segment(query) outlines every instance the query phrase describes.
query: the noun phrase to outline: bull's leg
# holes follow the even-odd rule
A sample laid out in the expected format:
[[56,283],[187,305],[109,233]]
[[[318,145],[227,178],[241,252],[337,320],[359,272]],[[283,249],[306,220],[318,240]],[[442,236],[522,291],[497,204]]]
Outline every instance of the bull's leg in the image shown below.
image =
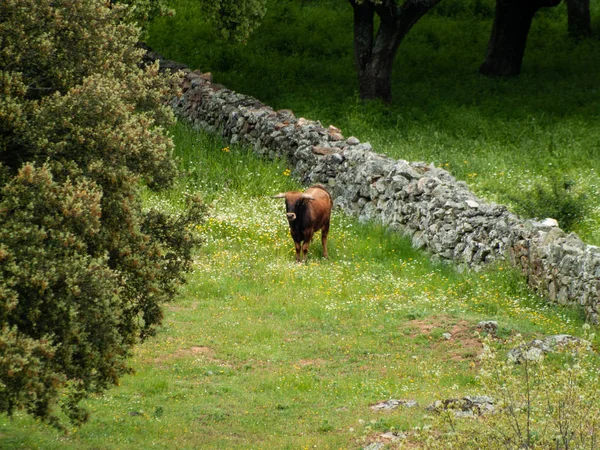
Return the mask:
[[301,242],[297,241],[294,241],[295,247],[296,256],[296,260],[297,262],[301,262]]
[[309,245],[310,243],[309,241],[305,241],[303,244],[302,248],[303,254],[303,261],[305,262],[307,261],[307,257]]
[[310,231],[312,232],[305,232],[303,246],[302,245],[303,255],[303,259],[305,263],[307,260],[308,249],[312,239],[314,232],[315,231]]
[[328,221],[322,229],[321,234],[322,245],[323,251],[323,256],[324,258],[328,258],[327,242],[327,238],[329,230],[329,223]]

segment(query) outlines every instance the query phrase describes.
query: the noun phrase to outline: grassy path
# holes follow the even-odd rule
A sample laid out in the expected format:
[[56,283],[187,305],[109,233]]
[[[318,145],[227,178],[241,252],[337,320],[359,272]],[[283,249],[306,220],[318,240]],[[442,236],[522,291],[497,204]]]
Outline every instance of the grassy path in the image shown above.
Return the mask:
[[[280,201],[264,197],[296,186],[285,174],[285,164],[259,161],[245,149],[223,147],[221,142],[179,126],[174,130],[179,154],[190,173],[177,190],[160,197],[148,197],[148,204],[175,209],[184,190],[201,190],[212,206],[209,219],[196,227],[206,240],[197,256],[196,267],[177,302],[167,305],[165,323],[158,335],[138,347],[132,363],[136,373],[123,379],[121,385],[87,402],[93,416],[88,424],[64,437],[20,414],[13,419],[0,418],[0,448],[81,449],[236,449],[360,448],[376,434],[394,429],[407,431],[428,423],[423,407],[445,394],[459,395],[477,393],[476,375],[481,344],[474,328],[479,320],[498,320],[501,338],[519,332],[526,335],[565,333],[577,334],[582,322],[574,310],[547,306],[528,291],[520,278],[501,265],[481,273],[457,273],[452,267],[434,265],[426,256],[412,249],[408,240],[371,225],[362,225],[338,212],[334,214],[330,242],[330,260],[322,260],[319,239],[310,246],[308,265],[294,264],[293,247]],[[385,413],[372,411],[370,405],[389,398],[418,400],[420,407]]]

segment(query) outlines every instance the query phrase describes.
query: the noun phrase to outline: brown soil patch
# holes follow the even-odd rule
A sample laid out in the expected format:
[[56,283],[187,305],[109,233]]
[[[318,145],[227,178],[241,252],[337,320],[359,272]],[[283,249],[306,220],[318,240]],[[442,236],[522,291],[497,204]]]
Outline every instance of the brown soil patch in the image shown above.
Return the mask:
[[431,340],[431,349],[441,348],[445,349],[449,359],[457,361],[474,360],[480,353],[482,349],[482,344],[480,339],[477,334],[476,325],[462,319],[455,318],[445,315],[436,315],[421,319],[413,320],[408,323],[412,331],[410,335],[413,338],[424,335],[430,335],[434,330],[438,333],[451,333],[451,338],[447,340],[442,337],[437,337]]
[[412,330],[411,337],[416,337],[422,334],[429,334],[436,329],[444,329],[444,332],[448,332],[452,333],[451,328],[454,328],[458,331],[462,327],[469,327],[469,323],[464,320],[458,319],[445,315],[433,315],[422,319],[417,319],[409,321],[409,325]]
[[300,336],[301,338],[302,334],[300,331],[296,330],[293,330],[287,333],[288,336],[283,339],[286,342],[291,342],[296,341]]
[[213,355],[215,353],[214,352],[211,348],[203,346],[192,346],[188,351],[192,354],[196,354],[200,353],[209,355]]
[[319,367],[323,366],[326,362],[324,359],[319,358],[317,359],[304,359],[299,361],[298,364],[302,367],[310,366]]
[[154,363],[161,363],[170,360],[175,359],[186,358],[192,356],[203,355],[210,359],[212,359],[214,355],[214,350],[209,347],[203,346],[193,346],[183,349],[179,349],[174,352],[170,354],[160,356],[154,359]]

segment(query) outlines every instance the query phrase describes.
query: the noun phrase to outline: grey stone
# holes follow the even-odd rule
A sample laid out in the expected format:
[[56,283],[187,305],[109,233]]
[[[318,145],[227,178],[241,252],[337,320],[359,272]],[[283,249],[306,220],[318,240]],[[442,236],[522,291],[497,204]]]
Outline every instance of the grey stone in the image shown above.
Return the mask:
[[370,408],[375,411],[386,411],[396,409],[400,407],[413,408],[418,406],[418,402],[414,400],[401,400],[389,399],[391,400],[382,401],[370,406]]
[[398,431],[390,431],[380,435],[381,438],[387,441],[395,442],[399,440],[404,439],[406,438],[406,434]]
[[484,395],[480,396],[467,396],[460,398],[453,398],[442,400],[436,400],[426,408],[428,411],[439,412],[449,410],[453,411],[456,417],[471,417],[475,415],[483,415],[491,413],[495,411],[494,401],[491,397]]
[[338,153],[334,153],[331,158],[332,158],[332,160],[338,163],[344,162],[343,161],[344,159],[342,155]]
[[589,342],[575,336],[562,334],[549,336],[541,340],[537,339],[531,341],[518,347],[513,349],[508,352],[508,358],[518,363],[520,363],[526,360],[535,361],[541,359],[546,354],[557,350],[572,344],[582,344],[589,348],[590,348]]
[[490,334],[496,334],[498,328],[498,324],[497,321],[493,321],[489,320],[491,321],[481,321],[477,324],[477,328],[486,332]]
[[418,179],[422,177],[422,174],[418,172],[408,164],[402,162],[398,162],[392,169],[392,175],[398,175],[403,177],[410,181],[414,179]]
[[380,442],[373,442],[375,443],[371,443],[364,447],[363,446],[363,450],[382,450],[385,448],[385,444]]
[[557,220],[552,218],[546,218],[540,222],[541,225],[545,227],[558,227],[559,225]]

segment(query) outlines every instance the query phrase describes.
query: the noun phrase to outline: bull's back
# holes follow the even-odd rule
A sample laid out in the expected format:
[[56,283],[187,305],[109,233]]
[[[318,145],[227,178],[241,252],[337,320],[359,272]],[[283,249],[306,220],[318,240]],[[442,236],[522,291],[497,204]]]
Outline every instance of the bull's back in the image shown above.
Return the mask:
[[306,190],[305,193],[311,195],[315,200],[310,202],[310,207],[312,210],[312,217],[315,227],[315,231],[320,229],[329,224],[332,206],[333,205],[331,197],[325,189],[317,186],[313,186]]
[[312,186],[305,191],[305,193],[310,195],[315,198],[315,201],[320,200],[331,208],[332,202],[330,194],[323,188],[319,186]]

